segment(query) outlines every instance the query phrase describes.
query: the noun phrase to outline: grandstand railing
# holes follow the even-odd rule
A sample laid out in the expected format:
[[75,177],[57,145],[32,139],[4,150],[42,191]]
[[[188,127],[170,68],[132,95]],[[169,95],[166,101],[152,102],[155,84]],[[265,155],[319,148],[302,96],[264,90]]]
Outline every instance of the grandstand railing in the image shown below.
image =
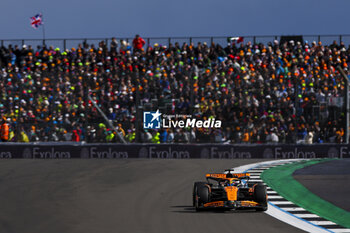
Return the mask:
[[[43,45],[57,47],[61,49],[69,49],[73,47],[77,47],[79,43],[80,44],[86,43],[98,45],[99,41],[104,41],[108,46],[113,38],[110,37],[108,38],[87,38],[55,39],[0,39],[0,46],[16,45],[20,46],[27,45],[32,45],[34,49],[38,45]],[[227,45],[227,38],[232,36],[220,36],[210,37],[202,36],[200,37],[144,37],[147,46],[151,45],[152,46],[156,43],[167,46],[171,43],[177,42],[183,44],[184,42],[197,44],[198,42],[215,43],[225,46]],[[337,41],[338,43],[343,42],[347,45],[350,45],[350,34],[344,34],[342,35],[302,35],[304,40],[310,43],[314,41],[329,44],[333,43],[333,41]],[[263,35],[259,36],[244,36],[244,42],[261,43],[266,44],[275,40],[280,40],[282,35]],[[133,39],[132,37],[115,37],[118,41],[125,40],[130,43]]]

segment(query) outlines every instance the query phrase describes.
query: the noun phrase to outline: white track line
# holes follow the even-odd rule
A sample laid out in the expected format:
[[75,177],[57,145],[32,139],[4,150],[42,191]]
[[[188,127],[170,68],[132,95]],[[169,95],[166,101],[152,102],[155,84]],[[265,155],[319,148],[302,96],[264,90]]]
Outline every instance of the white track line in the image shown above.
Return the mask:
[[274,196],[268,196],[269,201],[270,200],[274,200],[275,202],[275,199],[285,199],[281,196],[277,195],[272,195]]
[[262,182],[262,180],[260,179],[249,179],[250,182]]
[[314,214],[293,214],[296,216],[302,218],[320,218],[318,215]]
[[289,201],[268,201],[271,203],[275,205],[282,205],[293,204],[295,204]]
[[284,207],[282,208],[281,209],[288,212],[303,211],[307,211],[303,208],[299,207]]
[[336,225],[336,223],[329,221],[309,221],[312,223],[318,225]]
[[345,229],[327,229],[329,230],[336,233],[350,232],[350,229],[343,228]]
[[277,192],[272,190],[268,190],[267,193],[267,194],[271,194],[269,195],[273,194],[277,194]]

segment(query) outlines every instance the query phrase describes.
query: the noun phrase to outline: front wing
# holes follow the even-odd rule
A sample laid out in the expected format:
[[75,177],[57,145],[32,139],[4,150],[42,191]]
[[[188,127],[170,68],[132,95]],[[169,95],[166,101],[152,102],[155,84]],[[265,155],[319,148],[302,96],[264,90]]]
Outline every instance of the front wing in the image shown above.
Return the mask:
[[229,209],[246,208],[257,208],[266,207],[265,205],[261,205],[261,204],[254,201],[216,201],[212,202],[204,203],[203,208],[225,208]]

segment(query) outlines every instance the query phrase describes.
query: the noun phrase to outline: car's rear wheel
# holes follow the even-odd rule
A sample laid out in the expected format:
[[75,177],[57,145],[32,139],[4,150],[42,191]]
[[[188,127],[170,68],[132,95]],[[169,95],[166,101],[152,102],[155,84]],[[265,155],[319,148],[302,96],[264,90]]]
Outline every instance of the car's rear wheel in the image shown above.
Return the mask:
[[266,211],[267,209],[267,193],[265,185],[259,184],[255,186],[254,191],[254,200],[262,206],[263,207],[259,207],[255,209],[258,211]]

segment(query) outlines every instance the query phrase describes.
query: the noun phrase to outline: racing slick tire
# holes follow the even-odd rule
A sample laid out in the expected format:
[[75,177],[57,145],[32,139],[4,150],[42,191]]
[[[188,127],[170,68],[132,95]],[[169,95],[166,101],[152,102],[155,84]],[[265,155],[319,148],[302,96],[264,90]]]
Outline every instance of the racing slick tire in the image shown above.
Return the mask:
[[255,186],[254,191],[254,200],[259,203],[259,204],[263,206],[261,207],[256,208],[256,211],[266,211],[267,209],[267,193],[265,185],[259,184]]
[[204,184],[199,184],[201,185],[197,185],[195,189],[195,198],[194,202],[196,211],[200,211],[204,209],[203,208],[202,205],[208,202],[209,202],[209,188]]
[[202,186],[206,186],[206,182],[196,182],[194,183],[193,192],[193,207],[195,207],[196,200],[196,196],[198,187]]

